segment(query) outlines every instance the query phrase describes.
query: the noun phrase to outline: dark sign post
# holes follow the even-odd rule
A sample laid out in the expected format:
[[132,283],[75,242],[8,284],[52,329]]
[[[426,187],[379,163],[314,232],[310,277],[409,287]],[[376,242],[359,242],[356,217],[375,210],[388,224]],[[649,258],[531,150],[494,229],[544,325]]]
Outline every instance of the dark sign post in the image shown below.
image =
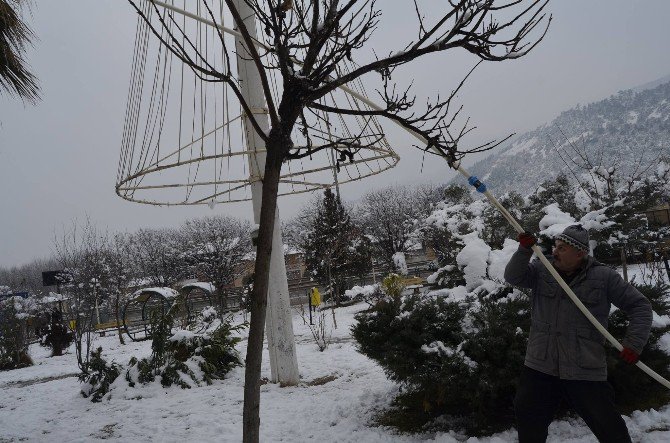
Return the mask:
[[311,291],[308,291],[307,293],[307,297],[309,312],[309,317],[310,325],[313,325],[312,318],[312,304]]

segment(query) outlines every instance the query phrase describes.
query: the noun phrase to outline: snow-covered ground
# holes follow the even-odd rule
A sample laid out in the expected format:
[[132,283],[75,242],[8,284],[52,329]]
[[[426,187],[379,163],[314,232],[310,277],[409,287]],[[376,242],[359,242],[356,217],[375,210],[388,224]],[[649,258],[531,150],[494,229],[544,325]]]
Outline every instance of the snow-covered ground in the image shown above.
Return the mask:
[[[50,357],[45,349],[35,346],[30,349],[36,365],[30,368],[0,372],[0,442],[18,441],[45,442],[86,442],[101,439],[112,441],[198,441],[241,442],[244,368],[237,368],[224,380],[205,386],[185,390],[175,387],[164,389],[159,384],[125,389],[125,382],[113,391],[110,399],[97,404],[80,396],[77,368],[73,351],[61,357]],[[491,437],[476,439],[454,433],[415,435],[398,435],[391,429],[372,426],[371,421],[376,412],[388,406],[399,388],[388,380],[378,365],[358,352],[349,332],[355,312],[365,309],[365,303],[335,310],[338,328],[332,332],[332,344],[323,352],[319,352],[308,328],[296,311],[294,318],[298,357],[303,384],[285,389],[270,383],[261,387],[261,442],[297,442],[310,441],[333,442],[515,442],[517,437],[514,428]],[[670,442],[670,407],[658,411],[637,412],[625,418],[635,442]],[[120,347],[116,336],[96,338],[95,346],[102,346],[106,357],[125,365],[132,355],[140,357],[150,354],[150,342],[132,343]],[[554,422],[550,428],[549,442],[596,442],[581,419]],[[270,376],[267,352],[264,356],[264,376]],[[309,383],[328,375],[332,380],[323,384]],[[239,349],[243,356],[247,348],[243,340]],[[328,321],[332,322],[329,310]]]

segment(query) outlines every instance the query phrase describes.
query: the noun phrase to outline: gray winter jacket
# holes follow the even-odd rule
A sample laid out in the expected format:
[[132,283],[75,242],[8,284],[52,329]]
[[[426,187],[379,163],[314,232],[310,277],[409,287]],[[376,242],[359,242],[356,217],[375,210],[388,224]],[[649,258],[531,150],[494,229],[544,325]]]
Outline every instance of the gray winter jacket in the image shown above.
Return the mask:
[[[606,355],[604,346],[605,339],[580,311],[539,260],[530,261],[533,251],[520,246],[507,265],[505,271],[505,280],[513,285],[531,289],[531,326],[525,361],[525,365],[533,369],[568,380],[604,381],[607,377]],[[640,354],[645,345],[651,329],[652,311],[650,302],[633,286],[625,282],[616,271],[588,256],[585,265],[569,284],[577,296],[601,324],[606,327],[611,303],[627,314],[630,323],[622,344]],[[553,257],[548,259],[553,262]]]

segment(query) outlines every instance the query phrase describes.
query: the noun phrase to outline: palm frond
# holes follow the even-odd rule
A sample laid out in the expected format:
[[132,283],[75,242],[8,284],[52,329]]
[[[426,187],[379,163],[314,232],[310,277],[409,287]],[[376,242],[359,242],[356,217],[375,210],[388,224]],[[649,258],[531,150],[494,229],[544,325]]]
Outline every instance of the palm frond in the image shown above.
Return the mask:
[[23,19],[21,12],[30,2],[19,0],[0,0],[0,90],[12,96],[17,96],[34,104],[39,98],[40,89],[36,78],[30,71],[24,56],[26,49],[31,45],[35,35]]

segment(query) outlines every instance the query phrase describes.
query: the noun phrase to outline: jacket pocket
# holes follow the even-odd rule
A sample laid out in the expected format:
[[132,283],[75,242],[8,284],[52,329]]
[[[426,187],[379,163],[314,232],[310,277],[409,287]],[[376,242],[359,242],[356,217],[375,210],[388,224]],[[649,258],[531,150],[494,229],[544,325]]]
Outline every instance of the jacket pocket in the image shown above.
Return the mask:
[[527,348],[527,355],[536,360],[545,360],[547,355],[547,351],[549,340],[549,324],[538,320],[532,321]]
[[549,297],[554,297],[559,287],[558,282],[556,282],[550,274],[540,276],[538,280],[537,287],[537,294],[542,296]]
[[577,332],[577,365],[582,368],[587,369],[602,369],[606,367],[606,362],[605,349],[603,345],[605,339],[596,331],[585,329],[579,329]]
[[599,280],[585,280],[574,289],[576,294],[581,301],[586,305],[593,305],[597,304],[601,301],[604,294],[604,282]]

